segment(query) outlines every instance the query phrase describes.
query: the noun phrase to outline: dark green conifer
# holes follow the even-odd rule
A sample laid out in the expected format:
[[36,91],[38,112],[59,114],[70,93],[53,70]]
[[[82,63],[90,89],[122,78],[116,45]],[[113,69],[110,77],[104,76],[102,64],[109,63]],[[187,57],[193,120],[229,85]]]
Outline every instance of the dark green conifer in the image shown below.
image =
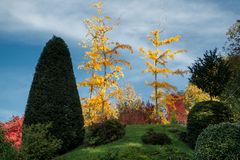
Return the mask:
[[66,44],[63,39],[53,36],[53,38],[49,40],[43,50],[37,66],[30,91],[26,108],[25,113],[24,125],[29,126],[32,124],[43,123],[47,123],[52,122],[52,129],[50,130],[50,134],[63,141],[61,152],[65,152],[76,147],[81,144],[82,144],[84,136],[84,130],[83,128],[84,124],[80,102],[75,79],[73,71],[70,53]]

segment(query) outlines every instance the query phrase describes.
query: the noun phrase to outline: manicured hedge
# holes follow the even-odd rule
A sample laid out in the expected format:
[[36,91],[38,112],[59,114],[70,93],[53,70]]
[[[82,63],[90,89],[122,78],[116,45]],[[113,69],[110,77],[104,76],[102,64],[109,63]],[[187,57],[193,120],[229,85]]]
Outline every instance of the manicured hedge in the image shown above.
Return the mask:
[[189,145],[193,148],[195,147],[195,145],[198,135],[210,124],[218,124],[222,122],[227,122],[232,121],[233,116],[232,112],[229,107],[224,105],[223,103],[215,101],[204,101],[206,102],[201,102],[196,104],[190,111],[188,116],[187,127],[187,133]]
[[195,159],[198,160],[212,159],[221,160],[238,160],[240,157],[240,125],[238,124],[226,123],[220,123],[222,124],[213,125],[209,125],[199,136],[197,140],[195,151]]
[[122,138],[125,134],[125,125],[124,125],[117,120],[115,119],[111,119],[103,122],[94,124],[90,126],[87,128],[86,137],[86,142],[88,145],[92,145],[94,146],[108,143],[116,140]]

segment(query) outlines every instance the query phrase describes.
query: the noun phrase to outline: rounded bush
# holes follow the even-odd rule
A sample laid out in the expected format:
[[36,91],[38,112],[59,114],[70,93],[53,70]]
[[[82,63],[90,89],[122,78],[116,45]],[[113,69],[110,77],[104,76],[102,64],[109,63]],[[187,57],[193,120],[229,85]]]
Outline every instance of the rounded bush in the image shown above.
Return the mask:
[[111,120],[107,120],[101,123],[97,123],[92,125],[87,128],[86,138],[88,145],[99,145],[108,143],[121,138],[125,135],[125,125],[121,124],[118,120],[114,119],[109,119]]
[[238,160],[240,156],[240,126],[239,124],[227,123],[220,123],[222,124],[213,125],[209,125],[199,136],[196,143],[195,154],[195,158],[196,160],[209,159],[224,160],[222,159],[229,160]]
[[187,122],[187,136],[190,147],[194,148],[198,135],[210,124],[218,124],[222,122],[231,122],[233,117],[232,111],[231,111],[229,107],[225,106],[223,103],[215,101],[203,101],[205,102],[200,102],[195,105],[190,111]]
[[153,130],[154,129],[149,129],[141,138],[143,143],[148,144],[156,145],[160,145],[171,144],[171,140],[168,136],[167,134],[163,133],[158,133]]

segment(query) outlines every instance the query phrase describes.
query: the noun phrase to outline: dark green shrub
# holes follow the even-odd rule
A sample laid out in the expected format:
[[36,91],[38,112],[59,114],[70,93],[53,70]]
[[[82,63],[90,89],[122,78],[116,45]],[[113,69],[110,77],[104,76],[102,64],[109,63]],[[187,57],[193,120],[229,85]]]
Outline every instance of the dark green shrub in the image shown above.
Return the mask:
[[25,128],[24,131],[23,138],[23,142],[21,150],[21,157],[22,155],[23,159],[30,160],[48,160],[53,158],[57,155],[58,151],[61,147],[62,141],[53,136],[49,133],[49,129],[51,128],[51,124],[35,124]]
[[180,129],[176,128],[168,128],[167,130],[171,133],[176,133],[174,134],[179,133],[182,131]]
[[86,139],[88,145],[99,145],[108,143],[116,140],[122,138],[125,134],[125,125],[121,124],[118,120],[114,119],[109,119],[111,120],[107,120],[101,123],[97,123],[92,125],[87,128]]
[[75,79],[73,71],[71,59],[69,51],[67,46],[64,41],[60,38],[54,36],[51,40],[49,40],[43,50],[36,69],[28,99],[25,114],[24,122],[24,126],[29,126],[33,124],[44,123],[52,122],[52,128],[48,131],[58,139],[61,139],[63,143],[62,145],[61,152],[65,152],[74,148],[78,146],[82,143],[84,138],[83,119],[81,107]]
[[187,131],[189,144],[193,149],[195,146],[195,145],[198,135],[210,124],[218,124],[222,122],[225,122],[232,121],[233,116],[232,112],[229,107],[225,106],[223,103],[214,101],[204,101],[206,102],[201,102],[196,104],[190,111],[188,116],[187,125]]
[[178,139],[182,141],[183,142],[188,143],[187,134],[187,132],[186,131],[182,131],[178,133],[177,132]]
[[198,160],[212,159],[219,160],[239,160],[240,156],[240,126],[239,124],[227,123],[220,123],[222,124],[212,125],[208,126],[198,137],[195,149],[195,159]]
[[199,58],[193,63],[191,67],[188,67],[190,72],[192,75],[189,79],[190,82],[210,95],[210,97],[220,96],[224,89],[231,76],[231,70],[228,62],[226,62],[224,57],[220,55],[216,48],[213,50],[207,50],[203,56],[205,56],[203,58]]
[[4,131],[0,125],[0,160],[16,160],[18,156],[18,152],[17,151],[13,145],[14,144],[5,140],[5,135]]
[[164,133],[158,133],[153,130],[154,129],[149,129],[141,138],[143,143],[148,144],[156,145],[160,145],[171,144],[171,139]]

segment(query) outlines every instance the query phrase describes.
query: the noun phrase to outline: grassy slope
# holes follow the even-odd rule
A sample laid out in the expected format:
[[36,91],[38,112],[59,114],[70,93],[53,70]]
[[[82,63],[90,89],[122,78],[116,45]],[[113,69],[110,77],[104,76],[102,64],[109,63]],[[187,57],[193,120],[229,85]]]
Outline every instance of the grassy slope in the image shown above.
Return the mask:
[[[80,147],[56,159],[61,160],[96,160],[101,156],[107,153],[108,152],[120,151],[121,152],[136,152],[135,154],[147,153],[149,155],[154,159],[160,159],[158,158],[167,159],[165,158],[169,156],[169,152],[170,151],[166,152],[167,148],[169,151],[169,148],[175,150],[173,151],[179,150],[180,152],[184,152],[190,155],[192,155],[193,151],[184,143],[178,140],[178,138],[175,133],[174,133],[169,130],[173,130],[176,129],[184,131],[185,129],[184,127],[176,125],[163,126],[159,125],[128,125],[126,128],[126,135],[121,139],[112,143],[95,147]],[[173,143],[172,144],[167,146],[151,145],[146,145],[142,144],[141,140],[141,136],[145,133],[148,128],[152,128],[156,131],[163,132],[167,133],[171,138]]]

